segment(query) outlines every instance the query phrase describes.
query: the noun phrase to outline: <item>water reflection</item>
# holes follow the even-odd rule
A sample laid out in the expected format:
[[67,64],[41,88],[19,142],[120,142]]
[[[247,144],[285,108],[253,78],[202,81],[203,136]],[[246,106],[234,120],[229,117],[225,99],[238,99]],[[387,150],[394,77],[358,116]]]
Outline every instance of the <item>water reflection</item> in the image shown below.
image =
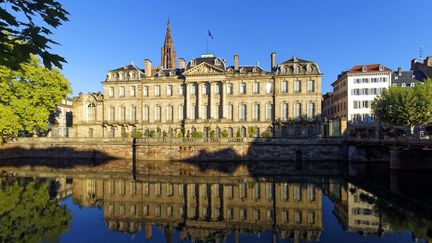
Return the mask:
[[[431,240],[432,236],[431,205],[428,196],[415,197],[412,189],[407,195],[404,191],[396,191],[390,180],[396,177],[400,189],[406,183],[398,175],[380,174],[379,182],[371,178],[340,176],[325,177],[321,176],[258,177],[230,176],[221,177],[213,176],[145,176],[134,179],[132,175],[127,173],[109,174],[86,174],[81,171],[75,174],[43,173],[36,171],[20,172],[21,178],[17,181],[27,181],[27,185],[37,182],[47,184],[41,187],[46,194],[51,189],[49,205],[72,194],[73,203],[85,208],[101,208],[107,228],[114,232],[126,233],[132,236],[144,231],[144,238],[148,240],[154,239],[155,230],[163,232],[166,242],[182,241],[203,242],[222,242],[229,241],[240,242],[240,238],[246,234],[258,237],[270,232],[273,242],[287,240],[291,242],[309,241],[314,242],[336,242],[343,236],[353,242],[358,242],[357,233],[367,237],[360,241],[367,241],[371,235],[378,236],[385,242],[395,232],[411,232],[411,238],[415,240]],[[332,236],[329,217],[336,217],[343,230]],[[332,201],[332,214],[326,218],[323,203],[327,197]],[[59,232],[67,230],[68,220],[59,224],[64,226]],[[5,205],[14,205],[13,201],[1,202]],[[402,242],[408,239],[395,237]],[[87,220],[99,220],[94,217]]]

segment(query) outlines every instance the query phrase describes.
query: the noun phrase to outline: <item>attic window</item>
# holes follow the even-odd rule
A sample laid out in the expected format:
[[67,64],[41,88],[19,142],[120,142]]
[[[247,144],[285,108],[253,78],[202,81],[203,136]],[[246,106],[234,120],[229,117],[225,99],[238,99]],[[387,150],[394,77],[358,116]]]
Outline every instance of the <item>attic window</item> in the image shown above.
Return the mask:
[[294,72],[295,74],[299,74],[300,70],[301,69],[297,66],[295,67],[294,68]]
[[217,57],[214,61],[215,66],[216,65],[220,65],[220,61]]
[[414,87],[415,85],[415,83],[412,83],[411,82],[410,87]]
[[171,76],[175,76],[175,72],[174,71],[170,71],[169,75]]
[[398,76],[395,76],[394,79],[397,80],[398,78]]
[[285,66],[283,66],[281,72],[283,73],[281,74],[286,74],[288,72],[288,68]]
[[228,68],[227,72],[228,70],[228,73],[233,73],[233,69],[232,68]]
[[309,66],[309,73],[315,72],[314,71],[314,67],[313,66]]
[[191,60],[190,63],[191,68],[192,67],[196,65],[195,60]]
[[363,66],[362,68],[362,72],[366,72],[367,70],[367,66]]
[[401,87],[406,87],[406,85],[407,84],[403,83],[402,82]]
[[246,73],[246,70],[243,68],[241,68],[240,71],[240,73]]
[[379,65],[379,71],[384,71],[384,67],[381,65]]
[[164,76],[164,74],[162,70],[160,72],[159,70],[158,76],[160,77]]
[[132,76],[133,79],[137,78],[136,77],[135,73],[133,73]]
[[252,71],[253,73],[257,73],[258,71],[258,70],[255,66]]

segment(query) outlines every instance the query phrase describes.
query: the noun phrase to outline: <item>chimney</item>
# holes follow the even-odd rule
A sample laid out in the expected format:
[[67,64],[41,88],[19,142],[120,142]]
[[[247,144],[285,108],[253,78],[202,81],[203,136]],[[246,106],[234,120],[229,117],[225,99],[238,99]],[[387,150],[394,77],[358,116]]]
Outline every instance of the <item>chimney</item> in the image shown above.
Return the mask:
[[271,54],[271,69],[272,71],[276,70],[276,54],[277,53],[273,52]]
[[239,67],[238,62],[239,60],[239,56],[238,55],[234,55],[234,70],[237,71],[238,71]]
[[185,69],[185,60],[183,58],[179,58],[179,68],[181,69]]
[[152,75],[152,63],[149,59],[145,59],[144,62],[144,66],[145,76],[147,77],[151,77]]
[[428,56],[425,60],[424,62],[428,67],[432,67],[432,56]]
[[415,69],[415,65],[417,62],[417,60],[416,59],[412,59],[411,62],[411,70],[414,70]]
[[397,72],[400,77],[402,73],[400,72],[402,72],[401,67],[398,67]]

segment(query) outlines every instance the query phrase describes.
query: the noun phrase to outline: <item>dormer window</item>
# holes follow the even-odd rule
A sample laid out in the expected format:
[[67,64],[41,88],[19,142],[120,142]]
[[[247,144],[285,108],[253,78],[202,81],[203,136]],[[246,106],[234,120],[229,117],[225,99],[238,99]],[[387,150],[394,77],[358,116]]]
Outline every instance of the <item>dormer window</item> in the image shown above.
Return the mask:
[[313,73],[314,71],[314,67],[313,66],[309,66],[309,73]]
[[379,71],[384,71],[384,67],[381,65],[379,65]]
[[363,66],[362,68],[362,72],[367,72],[367,66]]
[[300,72],[300,67],[296,66],[294,68],[294,74],[299,74]]
[[158,76],[161,77],[165,76],[164,75],[164,72],[162,70],[158,72]]
[[281,69],[282,74],[284,74],[288,73],[288,68],[285,66],[284,65]]
[[246,70],[243,68],[241,68],[240,71],[240,73],[244,74],[245,72],[246,74]]
[[410,87],[414,87],[415,85],[415,83],[412,83],[411,82]]
[[217,57],[214,61],[214,65],[220,65],[220,61]]
[[232,68],[228,68],[227,71],[229,73],[233,73],[233,69]]
[[252,71],[253,73],[257,73],[258,71],[258,70],[255,66]]
[[402,82],[401,87],[406,87],[406,85],[407,84],[403,83]]
[[174,71],[170,71],[169,75],[171,76],[175,76],[175,72]]
[[136,77],[135,73],[132,74],[132,79],[135,79]]
[[195,60],[191,60],[190,63],[191,68],[192,67],[196,65]]

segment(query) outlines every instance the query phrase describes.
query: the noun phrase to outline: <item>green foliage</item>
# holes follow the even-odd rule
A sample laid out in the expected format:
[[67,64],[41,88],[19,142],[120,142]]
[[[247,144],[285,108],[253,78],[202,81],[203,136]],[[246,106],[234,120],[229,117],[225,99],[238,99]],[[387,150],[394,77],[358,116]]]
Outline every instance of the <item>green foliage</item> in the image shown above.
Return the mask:
[[263,133],[262,131],[261,137],[268,138],[269,138],[273,137],[272,132],[268,131],[264,131]]
[[133,132],[132,133],[132,137],[138,139],[142,138],[143,136],[143,135],[142,131],[138,130],[137,130]]
[[68,80],[56,69],[50,70],[41,66],[37,57],[32,57],[30,62],[22,64],[20,71],[13,71],[4,66],[0,66],[0,135],[3,142],[16,135],[21,130],[31,133],[49,129],[47,121],[50,114],[56,111],[57,107],[71,90]]
[[167,133],[168,132],[164,131],[163,130],[162,135],[165,139],[167,137]]
[[229,135],[227,130],[225,128],[221,133],[221,137],[225,138],[229,136],[227,135]]
[[189,129],[187,132],[187,137],[191,137],[191,134]]
[[210,138],[214,138],[215,136],[215,131],[213,130],[211,130],[209,136],[210,134]]
[[240,129],[238,129],[236,133],[236,137],[238,138],[241,137]]
[[6,185],[2,185],[0,192],[0,242],[38,242],[47,238],[57,238],[61,234],[65,232],[69,229],[72,217],[66,207],[60,206],[57,199],[50,197],[48,189],[48,182],[41,183],[31,182],[25,185],[20,185],[16,182]]
[[0,2],[8,5],[6,9],[3,5],[0,9],[0,47],[1,51],[0,58],[0,64],[14,70],[20,70],[20,63],[28,62],[31,58],[32,53],[41,57],[45,66],[50,69],[54,65],[61,68],[62,64],[66,62],[64,58],[56,54],[53,54],[48,51],[51,44],[59,44],[47,37],[52,34],[51,30],[58,27],[68,20],[69,13],[64,9],[60,3],[54,0],[6,0]]
[[148,135],[151,139],[152,138],[156,136],[156,131],[154,130],[150,130]]
[[255,126],[250,126],[252,127],[248,127],[248,133],[249,137],[255,137],[257,132],[257,127]]
[[432,81],[427,79],[423,85],[418,85],[412,88],[395,87],[391,87],[380,96],[376,98],[372,104],[372,110],[375,117],[383,122],[393,125],[398,125],[410,128],[411,133],[415,125],[421,125],[432,122]]
[[182,138],[183,136],[183,132],[181,131],[180,130],[177,134],[178,139],[179,138]]
[[191,135],[193,138],[202,138],[203,137],[203,133],[202,132],[194,131],[193,131]]

